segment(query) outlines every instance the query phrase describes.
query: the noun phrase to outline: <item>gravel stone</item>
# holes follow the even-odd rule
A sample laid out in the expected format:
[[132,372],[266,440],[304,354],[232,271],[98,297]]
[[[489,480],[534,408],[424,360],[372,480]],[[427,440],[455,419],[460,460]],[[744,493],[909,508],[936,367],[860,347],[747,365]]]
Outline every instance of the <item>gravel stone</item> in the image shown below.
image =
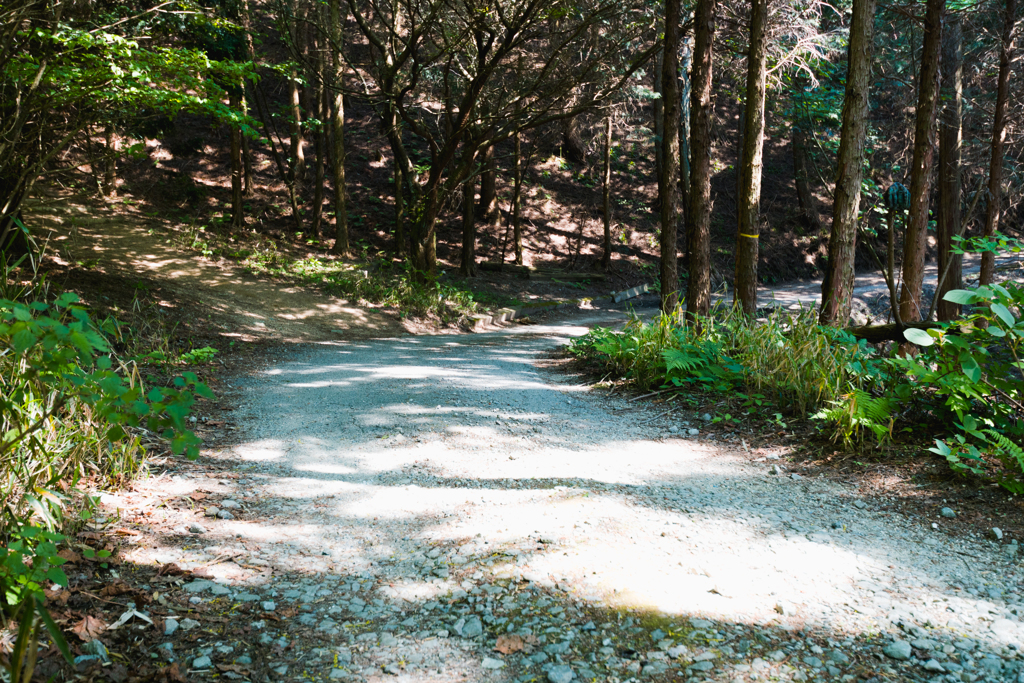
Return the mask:
[[575,673],[571,667],[567,665],[557,665],[551,667],[547,672],[547,678],[550,683],[570,683],[575,677]]
[[890,658],[897,660],[906,660],[910,659],[912,652],[912,647],[910,643],[906,641],[898,640],[883,648],[883,653]]
[[957,517],[956,512],[952,508],[948,507],[943,507],[940,512],[942,517],[952,519]]
[[212,661],[209,656],[203,655],[205,656],[198,657],[193,660],[191,665],[193,669],[208,669],[212,667]]

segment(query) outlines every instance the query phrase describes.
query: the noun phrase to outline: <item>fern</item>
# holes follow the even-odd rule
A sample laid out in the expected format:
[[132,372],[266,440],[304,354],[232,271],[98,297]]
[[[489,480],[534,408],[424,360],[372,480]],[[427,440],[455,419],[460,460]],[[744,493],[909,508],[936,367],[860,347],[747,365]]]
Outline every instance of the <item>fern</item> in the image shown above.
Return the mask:
[[885,396],[875,397],[860,389],[855,389],[840,400],[832,402],[832,407],[820,411],[812,418],[836,424],[833,441],[841,438],[845,447],[850,448],[856,445],[862,444],[867,433],[874,434],[877,447],[881,447],[891,439],[897,403],[893,398]]

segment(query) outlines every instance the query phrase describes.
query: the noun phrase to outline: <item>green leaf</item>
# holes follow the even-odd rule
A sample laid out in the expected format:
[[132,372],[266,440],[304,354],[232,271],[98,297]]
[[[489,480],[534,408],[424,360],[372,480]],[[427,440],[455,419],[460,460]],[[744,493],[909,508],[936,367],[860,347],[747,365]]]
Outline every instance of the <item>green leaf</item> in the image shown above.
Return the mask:
[[37,597],[35,607],[54,643],[58,648],[68,664],[73,666],[74,660],[67,643],[58,627],[48,612],[43,605],[41,599]]
[[56,567],[51,567],[46,573],[46,577],[52,582],[66,588],[68,585],[68,580],[64,571]]
[[976,299],[976,295],[971,291],[959,289],[954,289],[947,292],[944,296],[944,300],[963,305],[973,303]]
[[978,382],[981,378],[981,369],[980,367],[974,358],[965,354],[961,359],[961,367],[965,376],[973,382]]
[[927,331],[915,328],[909,328],[903,331],[903,336],[907,341],[922,347],[927,347],[934,344],[934,338],[927,333]]
[[993,303],[990,307],[993,313],[997,315],[1006,325],[1012,327],[1015,323],[1014,317],[1007,307],[999,303]]
[[16,353],[23,353],[37,342],[37,337],[27,329],[21,329],[13,336],[12,343],[14,349]]

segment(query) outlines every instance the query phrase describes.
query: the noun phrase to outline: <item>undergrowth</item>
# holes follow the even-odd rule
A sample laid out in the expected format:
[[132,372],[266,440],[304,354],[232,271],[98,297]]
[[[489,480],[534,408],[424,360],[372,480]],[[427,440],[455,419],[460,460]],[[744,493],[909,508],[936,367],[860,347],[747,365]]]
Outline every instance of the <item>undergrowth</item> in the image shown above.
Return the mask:
[[201,231],[187,231],[183,238],[183,245],[201,252],[206,256],[223,256],[237,261],[250,272],[254,274],[286,279],[304,285],[317,287],[331,294],[366,304],[396,308],[401,317],[432,318],[444,324],[458,323],[487,306],[502,306],[517,302],[475,292],[456,284],[440,281],[418,282],[403,264],[396,263],[382,252],[371,253],[370,246],[363,244],[359,255],[354,261],[318,256],[294,258],[279,249],[273,240],[260,238],[243,246],[226,243],[223,238]]
[[1024,322],[1016,318],[1024,307],[1024,289],[994,285],[970,291],[954,289],[946,298],[973,307],[973,312],[956,322],[937,324],[926,332],[908,328],[907,339],[921,347],[916,355],[898,355],[895,346],[872,347],[843,330],[820,325],[813,310],[802,310],[793,315],[779,310],[759,321],[750,320],[735,308],[719,307],[694,323],[677,315],[661,315],[649,323],[633,316],[621,332],[599,327],[571,343],[569,353],[598,363],[641,390],[656,388],[708,392],[764,401],[781,413],[814,419],[828,437],[850,451],[868,448],[885,451],[899,431],[919,439],[923,426],[948,425],[946,432],[937,434],[932,452],[942,455],[956,472],[989,478],[1014,493],[1024,493],[1024,367],[1019,352],[1024,333]]

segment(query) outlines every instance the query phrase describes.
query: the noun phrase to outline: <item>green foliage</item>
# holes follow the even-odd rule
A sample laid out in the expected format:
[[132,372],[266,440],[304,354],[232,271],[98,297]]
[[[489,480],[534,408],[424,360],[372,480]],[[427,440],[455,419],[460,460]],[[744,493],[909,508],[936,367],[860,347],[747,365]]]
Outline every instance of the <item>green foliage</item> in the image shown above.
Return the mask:
[[127,430],[140,427],[169,440],[172,452],[197,456],[199,439],[186,428],[186,419],[197,395],[213,398],[212,392],[191,373],[175,379],[172,387],[145,389],[136,372],[115,371],[107,340],[72,294],[64,294],[50,305],[37,302],[26,304],[0,300],[0,493],[12,515],[21,515],[26,508],[51,529],[59,523],[67,492],[87,469],[117,477],[136,464],[140,442],[138,436],[130,436]]
[[892,397],[885,396],[875,397],[860,389],[855,389],[839,400],[833,401],[831,406],[816,413],[813,418],[835,424],[834,440],[841,439],[845,447],[850,448],[863,445],[866,435],[870,434],[874,436],[876,443],[880,447],[891,441],[897,403]]
[[194,349],[184,353],[178,358],[179,362],[192,365],[205,364],[212,362],[219,350],[208,346],[198,349]]

